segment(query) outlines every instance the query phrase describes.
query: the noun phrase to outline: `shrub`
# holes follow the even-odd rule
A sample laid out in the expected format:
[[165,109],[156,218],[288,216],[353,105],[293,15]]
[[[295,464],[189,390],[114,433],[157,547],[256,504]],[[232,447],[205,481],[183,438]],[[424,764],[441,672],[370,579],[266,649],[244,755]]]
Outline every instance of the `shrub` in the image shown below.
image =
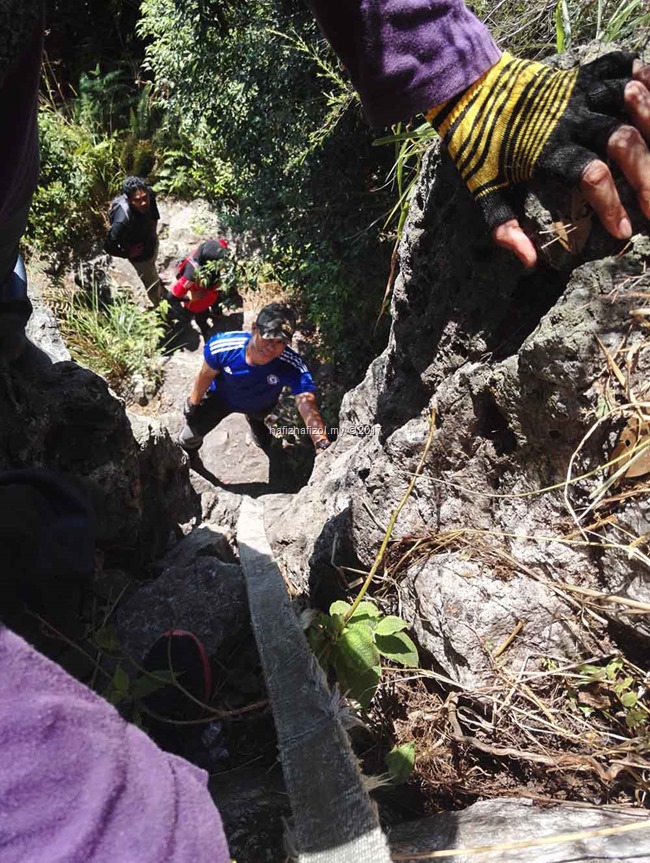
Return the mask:
[[115,392],[124,397],[128,397],[136,374],[152,385],[158,385],[162,377],[160,362],[160,351],[165,335],[164,315],[166,302],[154,311],[143,310],[132,302],[128,297],[120,296],[108,304],[100,303],[96,290],[92,289],[90,293],[82,292],[75,294],[72,302],[60,321],[61,332],[74,359],[104,377]]

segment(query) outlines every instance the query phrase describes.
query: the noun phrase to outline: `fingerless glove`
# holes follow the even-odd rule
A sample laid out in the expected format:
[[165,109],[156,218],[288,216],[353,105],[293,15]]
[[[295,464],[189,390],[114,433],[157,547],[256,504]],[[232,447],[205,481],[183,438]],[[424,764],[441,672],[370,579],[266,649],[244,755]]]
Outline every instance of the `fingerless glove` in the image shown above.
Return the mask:
[[556,176],[572,185],[577,183],[587,165],[596,158],[604,156],[608,139],[614,129],[624,121],[622,114],[624,89],[632,74],[633,54],[615,51],[573,71],[555,71],[540,63],[521,60],[504,53],[499,61],[463,93],[427,112],[426,117],[442,138],[465,183],[481,207],[489,228],[514,217],[514,212],[500,191],[516,184],[526,182],[538,173]]

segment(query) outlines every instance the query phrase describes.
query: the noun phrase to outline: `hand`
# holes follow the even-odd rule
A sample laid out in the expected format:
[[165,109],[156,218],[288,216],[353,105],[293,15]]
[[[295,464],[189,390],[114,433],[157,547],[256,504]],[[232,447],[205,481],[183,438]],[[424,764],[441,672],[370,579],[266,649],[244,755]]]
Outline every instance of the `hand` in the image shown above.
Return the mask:
[[128,255],[129,259],[135,258],[142,254],[144,247],[144,243],[137,243],[128,247]]
[[[632,228],[607,165],[599,157],[612,158],[636,191],[643,214],[650,218],[650,154],[645,140],[650,140],[650,67],[625,52],[613,52],[570,72],[554,71],[541,64],[518,60],[507,54],[462,95],[431,110],[426,116],[441,134],[461,175],[483,211],[495,243],[514,252],[526,266],[533,266],[537,258],[535,247],[523,230],[501,190],[536,176],[555,176],[579,187],[609,233],[622,240],[631,236]],[[503,95],[498,102],[489,99],[497,90]],[[625,124],[626,114],[635,125]]]
[[183,414],[186,420],[188,420],[194,416],[199,405],[192,403],[189,397],[185,401],[183,405]]
[[318,441],[314,444],[316,455],[317,456],[326,450],[331,446],[331,441],[325,438]]

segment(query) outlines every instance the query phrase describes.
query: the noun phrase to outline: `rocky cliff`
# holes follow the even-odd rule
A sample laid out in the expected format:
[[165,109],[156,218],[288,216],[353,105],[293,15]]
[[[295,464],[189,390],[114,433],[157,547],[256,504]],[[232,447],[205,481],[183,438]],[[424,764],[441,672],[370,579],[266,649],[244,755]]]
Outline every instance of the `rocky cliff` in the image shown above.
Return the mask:
[[[528,655],[574,656],[579,646],[580,587],[619,596],[623,602],[605,602],[599,612],[602,631],[617,636],[625,632],[646,647],[649,630],[635,617],[633,625],[624,600],[649,600],[646,548],[649,510],[641,479],[620,478],[602,493],[603,483],[621,464],[605,467],[627,418],[645,409],[650,350],[641,312],[650,244],[640,233],[626,246],[607,240],[595,224],[586,250],[562,272],[543,260],[534,272],[526,272],[504,253],[491,249],[472,203],[457,182],[449,161],[433,148],[414,192],[403,241],[392,303],[393,324],[389,346],[370,367],[363,382],[343,400],[338,444],[318,462],[310,484],[268,525],[293,592],[332,595],[329,584],[340,590],[340,566],[369,568],[386,529],[389,515],[401,498],[421,457],[432,413],[437,428],[420,478],[397,523],[387,577],[406,618],[412,621],[419,641],[446,675],[462,684],[477,684],[490,676],[489,648],[498,647],[521,623],[521,634],[509,649],[509,663],[516,667]],[[609,244],[609,256],[601,257],[603,244]]]

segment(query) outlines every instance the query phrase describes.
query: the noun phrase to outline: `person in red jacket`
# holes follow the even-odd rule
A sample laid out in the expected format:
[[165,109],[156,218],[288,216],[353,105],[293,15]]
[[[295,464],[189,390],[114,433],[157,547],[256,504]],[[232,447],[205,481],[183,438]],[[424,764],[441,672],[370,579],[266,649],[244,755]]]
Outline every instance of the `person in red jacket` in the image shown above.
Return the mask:
[[181,306],[195,317],[204,339],[211,335],[209,320],[221,314],[220,303],[221,294],[219,286],[220,278],[220,264],[228,258],[228,244],[224,239],[205,241],[178,265],[176,273],[177,280],[171,289],[169,300],[173,308],[178,310]]

